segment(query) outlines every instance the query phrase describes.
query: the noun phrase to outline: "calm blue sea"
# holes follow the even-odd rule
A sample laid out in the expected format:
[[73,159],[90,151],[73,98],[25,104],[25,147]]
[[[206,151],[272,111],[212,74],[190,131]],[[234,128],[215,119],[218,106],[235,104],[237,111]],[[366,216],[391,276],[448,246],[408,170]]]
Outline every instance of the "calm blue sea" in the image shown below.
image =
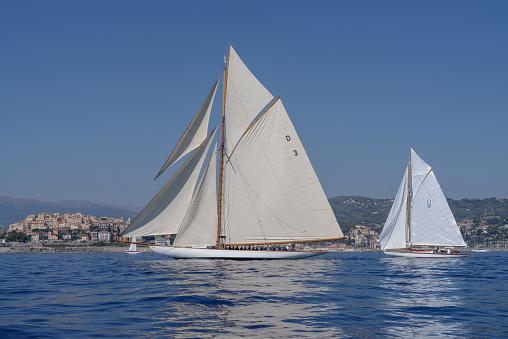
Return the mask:
[[120,338],[161,337],[195,338],[226,337],[278,338],[295,337],[310,337],[315,338],[446,337],[494,338],[508,337],[508,252],[474,253],[469,258],[449,259],[423,259],[389,258],[380,253],[331,253],[312,259],[292,261],[211,261],[199,260],[177,261],[154,254],[54,254],[0,255],[0,338],[27,338],[116,337]]

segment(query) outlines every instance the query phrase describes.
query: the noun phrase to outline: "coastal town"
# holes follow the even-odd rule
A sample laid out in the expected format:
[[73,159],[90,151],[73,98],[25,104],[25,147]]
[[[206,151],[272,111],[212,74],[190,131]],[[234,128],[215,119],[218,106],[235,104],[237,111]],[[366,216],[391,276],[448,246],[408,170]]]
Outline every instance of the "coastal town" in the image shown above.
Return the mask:
[[[114,241],[116,236],[130,223],[130,218],[126,221],[122,218],[102,217],[98,217],[91,215],[85,215],[81,213],[71,213],[61,214],[57,212],[55,213],[40,213],[37,215],[29,215],[24,219],[10,225],[8,230],[3,232],[1,236],[1,242],[4,243],[10,239],[26,239],[20,242],[41,243],[96,243],[100,242],[107,243]],[[14,235],[9,238],[8,234],[12,234],[14,231]]]

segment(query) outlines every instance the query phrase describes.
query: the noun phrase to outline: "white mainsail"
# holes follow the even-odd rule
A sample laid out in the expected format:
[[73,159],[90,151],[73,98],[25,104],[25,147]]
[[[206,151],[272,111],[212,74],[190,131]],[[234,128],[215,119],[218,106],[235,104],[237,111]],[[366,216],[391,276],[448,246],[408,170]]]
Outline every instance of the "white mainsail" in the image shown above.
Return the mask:
[[256,121],[241,138],[232,152],[228,153],[225,161],[224,184],[224,214],[222,222],[227,244],[250,243],[281,242],[341,238],[343,235],[319,181],[313,169],[306,152],[281,101],[277,99]]
[[[393,205],[382,232],[379,240],[381,249],[402,249],[410,241],[412,245],[429,246],[458,246],[465,246],[465,243],[448,204],[431,167],[427,164],[411,148],[411,158]],[[410,215],[408,216],[407,207],[408,185],[411,193],[410,199]],[[409,176],[409,167],[411,171]]]
[[174,163],[197,147],[206,139],[210,114],[214,98],[220,78],[215,83],[201,106],[184,133],[168,158],[157,175],[154,180],[158,178],[162,173]]
[[[431,168],[411,149],[412,167],[414,177],[418,175],[422,179],[417,182],[413,181],[411,209],[411,241],[413,245],[465,246],[465,243],[448,204],[445,197]],[[423,173],[428,169],[427,173]]]
[[216,244],[217,234],[217,206],[216,167],[217,157],[216,155],[217,143],[215,143],[204,171],[201,177],[189,208],[182,223],[182,225],[174,241],[173,245],[178,246],[211,246]]
[[273,99],[273,95],[263,86],[245,65],[231,46],[228,61],[228,72],[226,84],[225,113],[226,129],[227,133],[226,144],[227,149],[230,153],[244,132],[254,119],[269,102]]
[[178,232],[184,217],[190,204],[199,173],[217,128],[215,128],[201,144],[198,149],[194,152],[157,194],[136,217],[130,225],[122,232],[122,236],[128,237],[148,235],[159,235],[174,234]]

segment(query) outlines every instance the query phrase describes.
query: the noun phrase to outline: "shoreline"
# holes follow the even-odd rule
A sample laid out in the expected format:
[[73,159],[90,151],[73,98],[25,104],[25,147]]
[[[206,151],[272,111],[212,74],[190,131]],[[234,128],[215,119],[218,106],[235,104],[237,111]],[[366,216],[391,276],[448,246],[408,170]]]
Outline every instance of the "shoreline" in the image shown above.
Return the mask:
[[[63,246],[43,246],[40,245],[36,246],[0,246],[0,254],[90,254],[113,253],[123,253],[128,250],[128,246],[75,246],[71,245]],[[338,251],[332,251],[328,250],[329,253],[347,253],[370,252],[383,252],[370,249],[354,249],[356,250]],[[155,253],[152,249],[147,246],[143,246],[144,253]],[[489,249],[493,252],[499,252],[507,251],[507,249],[498,248],[494,249]],[[469,249],[468,254],[475,250]]]
[[[109,253],[123,253],[128,250],[128,246],[2,246],[0,249],[0,254],[76,254]],[[144,253],[155,253],[148,247],[143,247]]]

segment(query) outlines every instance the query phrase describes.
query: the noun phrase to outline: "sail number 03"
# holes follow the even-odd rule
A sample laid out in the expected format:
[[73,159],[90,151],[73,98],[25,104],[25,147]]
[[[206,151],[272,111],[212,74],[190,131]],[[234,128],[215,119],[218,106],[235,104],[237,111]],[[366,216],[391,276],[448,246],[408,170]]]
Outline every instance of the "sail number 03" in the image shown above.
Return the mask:
[[[288,142],[292,139],[291,138],[289,135],[286,135],[286,139]],[[293,150],[294,154],[294,156],[298,156],[298,154],[297,150]]]

